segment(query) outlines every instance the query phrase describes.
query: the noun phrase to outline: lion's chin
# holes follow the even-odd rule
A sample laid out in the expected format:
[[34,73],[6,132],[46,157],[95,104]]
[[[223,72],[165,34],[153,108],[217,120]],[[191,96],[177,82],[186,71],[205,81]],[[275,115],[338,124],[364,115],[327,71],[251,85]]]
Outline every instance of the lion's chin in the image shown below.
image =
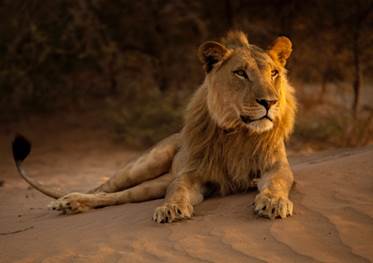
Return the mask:
[[273,127],[273,123],[271,120],[267,119],[260,119],[262,120],[253,121],[245,125],[251,132],[258,133],[262,133],[271,130]]

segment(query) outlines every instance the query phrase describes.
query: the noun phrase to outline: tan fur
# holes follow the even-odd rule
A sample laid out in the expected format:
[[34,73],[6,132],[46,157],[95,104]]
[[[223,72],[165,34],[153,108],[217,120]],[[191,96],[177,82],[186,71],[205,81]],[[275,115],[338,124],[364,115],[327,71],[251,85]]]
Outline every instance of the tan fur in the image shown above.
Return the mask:
[[[147,200],[164,196],[167,187],[165,203],[155,210],[153,218],[157,223],[165,223],[191,217],[193,213],[193,206],[202,201],[205,196],[213,193],[223,195],[244,191],[254,187],[260,191],[255,200],[255,211],[260,215],[272,218],[279,217],[283,218],[292,214],[293,204],[287,197],[294,179],[286,157],[285,141],[292,132],[296,107],[292,86],[288,84],[284,67],[292,49],[290,40],[284,37],[278,38],[269,50],[265,51],[249,43],[244,33],[235,31],[229,33],[220,43],[211,41],[202,44],[199,50],[199,56],[206,70],[206,77],[204,82],[191,99],[185,114],[185,125],[180,134],[174,136],[157,146],[138,161],[129,165],[125,172],[115,177],[93,191],[107,193],[81,194],[73,193],[59,199],[51,204],[52,208],[66,212],[79,212],[95,207]],[[272,102],[267,111],[262,101]],[[140,183],[152,179],[145,185]]]

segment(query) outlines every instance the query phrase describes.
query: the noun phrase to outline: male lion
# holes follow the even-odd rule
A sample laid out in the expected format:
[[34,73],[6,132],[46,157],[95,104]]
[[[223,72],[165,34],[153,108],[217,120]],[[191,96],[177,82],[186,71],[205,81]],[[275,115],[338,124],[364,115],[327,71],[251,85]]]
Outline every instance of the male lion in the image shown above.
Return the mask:
[[293,175],[288,163],[284,142],[292,131],[296,106],[292,87],[287,83],[285,64],[292,51],[292,44],[287,37],[278,37],[267,51],[249,43],[244,32],[230,32],[220,43],[212,41],[203,43],[197,53],[204,66],[206,76],[204,81],[192,98],[185,113],[185,124],[181,132],[167,138],[135,161],[131,162],[119,173],[102,185],[86,194],[80,193],[70,193],[66,195],[47,189],[26,175],[20,164],[30,151],[30,145],[23,137],[17,137],[13,144],[14,157],[21,175],[33,186],[45,194],[58,199],[50,204],[51,208],[67,213],[76,213],[99,207],[147,200],[165,197],[164,204],[155,209],[153,220],[158,223],[168,223],[192,217],[193,206],[199,203],[207,196],[214,194],[224,195],[245,191],[256,186],[259,191],[255,199],[255,213],[272,219],[278,217],[284,218],[293,214],[293,203],[287,198],[293,182]]

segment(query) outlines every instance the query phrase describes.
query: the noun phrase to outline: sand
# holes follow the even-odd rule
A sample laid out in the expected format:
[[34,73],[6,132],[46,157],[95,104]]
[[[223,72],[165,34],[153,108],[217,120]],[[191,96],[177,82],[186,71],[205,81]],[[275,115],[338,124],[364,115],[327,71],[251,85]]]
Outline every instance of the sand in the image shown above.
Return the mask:
[[[195,208],[195,217],[190,220],[172,224],[158,225],[151,221],[152,212],[163,200],[157,200],[135,204],[130,204],[94,210],[82,214],[66,216],[46,208],[51,199],[30,188],[17,174],[10,156],[9,142],[13,129],[0,133],[0,176],[5,182],[0,188],[0,262],[366,262],[373,261],[373,147],[337,150],[290,158],[297,182],[291,194],[295,207],[295,215],[286,219],[270,220],[256,217],[251,206],[255,196],[254,192],[207,200]],[[127,150],[120,144],[98,139],[99,133],[79,135],[79,131],[72,129],[68,134],[63,131],[52,133],[45,137],[33,135],[34,148],[32,154],[25,164],[31,175],[48,184],[74,190],[86,190],[104,180],[123,164],[139,153]]]

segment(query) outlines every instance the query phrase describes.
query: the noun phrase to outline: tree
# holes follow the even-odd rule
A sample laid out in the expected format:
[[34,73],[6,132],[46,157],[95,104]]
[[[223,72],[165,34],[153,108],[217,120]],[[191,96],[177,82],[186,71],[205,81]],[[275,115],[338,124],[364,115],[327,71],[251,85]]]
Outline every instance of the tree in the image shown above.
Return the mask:
[[373,2],[361,1],[354,1],[354,12],[351,18],[352,20],[352,43],[353,63],[354,67],[353,88],[354,96],[352,106],[353,115],[356,119],[361,89],[361,58],[364,48],[365,48],[364,43],[365,41],[362,39],[365,23],[372,12],[373,6]]

